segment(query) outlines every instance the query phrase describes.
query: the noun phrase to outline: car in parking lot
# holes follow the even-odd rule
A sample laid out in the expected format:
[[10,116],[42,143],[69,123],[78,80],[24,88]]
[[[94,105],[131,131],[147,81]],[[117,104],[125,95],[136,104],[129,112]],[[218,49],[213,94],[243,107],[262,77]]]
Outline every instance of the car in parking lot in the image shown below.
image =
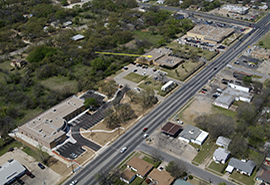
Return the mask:
[[125,66],[124,65],[123,69],[126,70],[129,68]]
[[202,90],[206,92],[207,92],[207,89],[203,88]]
[[156,72],[158,70],[154,68],[153,71],[154,72]]
[[134,69],[133,72],[137,72],[137,69]]
[[38,165],[42,170],[45,169],[45,166],[40,163],[38,163]]
[[24,181],[20,180],[22,179],[17,179],[17,181],[20,185],[24,185],[25,184]]
[[35,176],[35,174],[34,176],[31,172],[27,171],[26,174],[32,178],[36,177]]
[[127,150],[127,147],[123,147],[120,151],[121,155],[122,154]]
[[71,182],[70,185],[74,185],[78,183],[77,182],[79,181],[75,180]]
[[240,64],[239,61],[235,61],[234,64],[239,65]]
[[148,129],[146,126],[143,130],[143,132],[146,132]]

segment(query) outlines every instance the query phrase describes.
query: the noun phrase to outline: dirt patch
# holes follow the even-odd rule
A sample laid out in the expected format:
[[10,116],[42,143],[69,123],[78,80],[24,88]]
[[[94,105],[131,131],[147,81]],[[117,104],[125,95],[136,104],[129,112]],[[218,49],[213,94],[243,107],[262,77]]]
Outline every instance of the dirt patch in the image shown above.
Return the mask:
[[193,102],[189,105],[188,106],[185,110],[181,112],[179,116],[181,120],[185,123],[189,124],[194,125],[194,119],[198,116],[206,114],[211,114],[212,110],[212,105],[210,101],[209,103],[209,99],[205,99],[200,97],[196,97]]

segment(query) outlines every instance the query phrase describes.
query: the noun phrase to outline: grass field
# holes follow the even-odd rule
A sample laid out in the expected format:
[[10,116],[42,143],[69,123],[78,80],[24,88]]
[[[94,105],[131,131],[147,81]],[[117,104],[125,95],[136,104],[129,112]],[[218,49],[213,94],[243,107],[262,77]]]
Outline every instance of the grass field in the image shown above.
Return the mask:
[[224,165],[222,164],[218,164],[213,161],[212,161],[208,167],[208,168],[213,170],[219,173],[221,173],[224,168],[225,168],[225,163]]
[[[191,50],[195,51],[199,51],[199,48],[194,47],[186,45],[182,45],[178,43],[174,42],[170,42],[172,43],[167,44],[167,47],[169,47],[175,50],[179,50],[183,52],[189,52]],[[208,60],[210,60],[216,53],[212,51],[200,49],[201,52],[198,52],[198,56],[204,57]],[[186,49],[187,48],[189,49]]]
[[41,80],[41,84],[47,88],[49,88],[51,90],[57,90],[57,91],[61,90],[65,88],[70,88],[70,89],[72,93],[76,93],[78,91],[77,88],[77,81],[75,80],[69,80],[68,77],[60,76],[54,76],[42,81]]
[[156,34],[154,35],[148,32],[138,31],[133,31],[134,37],[135,39],[139,39],[142,40],[147,38],[147,40],[151,42],[153,45],[154,43],[154,47],[157,47],[159,45],[158,42],[160,40],[163,38],[161,35]]
[[162,161],[154,161],[153,158],[146,156],[144,156],[143,159],[145,161],[153,165],[154,165],[155,169],[161,162]]
[[215,144],[215,142],[210,141],[209,137],[204,143],[202,146],[201,146],[195,144],[191,144],[195,147],[193,148],[200,148],[200,150],[197,155],[193,160],[193,162],[200,164],[202,164],[205,158],[209,156],[212,156],[213,153],[217,147]]
[[140,88],[145,89],[151,89],[156,90],[160,92],[161,90],[161,88],[163,85],[160,81],[154,80],[151,78],[147,78],[143,84],[142,82],[139,86]]
[[192,62],[188,61],[179,66],[174,70],[166,69],[161,69],[166,72],[167,72],[169,77],[182,81],[183,81],[187,78],[193,73],[201,67],[204,63],[202,62]]
[[[270,49],[270,32],[268,33],[261,38],[256,44],[256,46],[260,46],[260,47]],[[263,42],[263,46],[258,45],[260,44],[259,43],[261,40]]]
[[234,118],[235,120],[237,116],[237,112],[231,111],[232,110],[227,110],[227,109],[212,105],[214,106],[212,107],[213,113],[217,113],[226,114],[224,115]]
[[230,175],[230,178],[232,178],[236,180],[241,182],[246,185],[254,185],[254,181],[253,179],[255,178],[256,174],[256,172],[253,172],[252,176],[248,177],[250,176],[243,175],[235,171]]
[[130,73],[123,78],[126,79],[135,83],[138,83],[147,78],[148,76],[139,75],[139,74],[132,72]]

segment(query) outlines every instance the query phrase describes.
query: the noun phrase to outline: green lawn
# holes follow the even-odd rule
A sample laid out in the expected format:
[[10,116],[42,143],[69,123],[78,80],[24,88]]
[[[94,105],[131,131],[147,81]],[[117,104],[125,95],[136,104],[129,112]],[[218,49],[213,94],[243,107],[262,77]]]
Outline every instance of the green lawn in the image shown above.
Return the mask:
[[16,141],[14,141],[9,144],[5,146],[0,149],[0,156],[4,155],[7,151],[8,153],[9,148],[16,148],[14,147],[21,148],[19,147],[23,146],[20,142]]
[[143,159],[145,161],[153,165],[154,165],[155,169],[161,162],[162,161],[154,161],[153,158],[146,156],[144,156]]
[[148,32],[138,31],[133,31],[134,37],[135,39],[139,39],[142,40],[147,38],[147,40],[151,42],[153,44],[155,45],[153,46],[157,46],[159,45],[158,42],[160,40],[163,38],[161,35],[157,34],[154,35]]
[[139,75],[139,74],[132,72],[130,73],[123,78],[133,82],[138,83],[147,78],[148,76]]
[[142,183],[143,179],[139,178],[141,177],[137,177],[132,181],[133,182],[129,184],[134,185],[138,185]]
[[208,167],[208,168],[213,170],[219,173],[221,173],[224,168],[225,168],[226,164],[218,164],[213,161],[212,161]]
[[145,89],[151,89],[159,91],[161,91],[161,88],[163,85],[160,81],[154,80],[151,78],[147,78],[143,84],[142,82],[139,86],[140,88]]
[[[265,48],[270,49],[270,32],[268,33],[261,38],[256,44],[257,46],[263,47],[261,48]],[[260,40],[261,42],[262,40],[263,44],[262,46],[259,45]]]
[[211,141],[210,141],[209,137],[204,143],[202,146],[197,145],[192,143],[191,145],[195,148],[200,148],[200,150],[197,155],[193,160],[193,162],[200,164],[202,164],[206,157],[211,156],[212,156],[215,150],[215,149],[219,148],[215,145],[215,142]]
[[162,70],[168,73],[168,76],[175,79],[182,81],[183,81],[187,78],[193,73],[201,67],[204,63],[202,62],[194,62],[186,61],[186,62],[176,68],[177,69],[172,70],[164,68]]
[[254,181],[253,179],[255,178],[256,174],[256,172],[253,172],[252,176],[248,177],[250,176],[243,175],[235,171],[230,175],[230,178],[232,178],[236,180],[241,182],[246,185],[254,185]]
[[[169,47],[175,50],[179,50],[183,52],[187,52],[187,54],[190,50],[195,51],[199,52],[198,53],[197,55],[203,57],[204,57],[208,60],[212,60],[211,59],[215,54],[216,56],[216,53],[212,51],[206,50],[200,48],[200,49],[195,47],[186,45],[182,45],[178,43],[174,42],[170,42],[172,43],[167,44],[167,47]],[[186,49],[187,48],[189,49]]]
[[228,110],[224,108],[222,108],[214,105],[212,106],[212,110],[214,113],[218,113],[225,114],[225,115],[233,118],[236,119],[237,115],[237,112],[231,111],[232,110]]

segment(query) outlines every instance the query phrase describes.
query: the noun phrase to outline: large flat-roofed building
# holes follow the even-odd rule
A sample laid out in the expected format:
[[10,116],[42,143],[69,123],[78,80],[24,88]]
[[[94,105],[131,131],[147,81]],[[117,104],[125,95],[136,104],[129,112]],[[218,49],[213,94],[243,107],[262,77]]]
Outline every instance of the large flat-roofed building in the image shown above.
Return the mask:
[[72,96],[48,110],[44,112],[35,118],[18,127],[19,133],[20,133],[38,142],[39,144],[48,148],[52,148],[66,139],[66,135],[65,130],[67,126],[67,122],[85,110],[84,101],[75,96]]
[[231,108],[230,107],[236,99],[237,100],[243,101],[249,103],[250,103],[253,98],[254,95],[251,93],[239,90],[238,90],[231,88],[226,88],[219,97],[215,100],[214,105],[227,109]]
[[[155,48],[151,50],[143,55],[145,57],[140,57],[136,59],[136,63],[142,63],[142,62],[147,64],[150,65],[154,63],[156,61],[162,57],[166,55],[168,55],[172,53],[172,50],[168,49],[163,47],[164,48]],[[148,57],[146,56],[150,56],[149,55],[153,57]]]
[[4,185],[9,184],[16,180],[16,178],[17,178],[25,174],[26,170],[18,161],[14,160],[9,160],[9,161],[1,166],[0,167],[0,185]]
[[187,37],[191,37],[197,39],[204,40],[202,41],[216,44],[222,42],[224,39],[225,38],[229,36],[233,33],[234,33],[234,29],[230,28],[226,28],[216,27],[208,25],[197,25],[191,30],[187,32]]
[[183,60],[185,59],[177,57],[168,55],[167,54],[162,57],[158,59],[153,62],[154,65],[162,67],[171,68],[171,69],[176,67],[185,61]]
[[249,12],[249,8],[247,7],[238,6],[234,5],[225,5],[220,8],[223,9],[228,10],[228,12],[233,13],[235,13],[243,15],[247,14]]
[[187,125],[184,129],[179,135],[179,139],[188,143],[190,142],[200,145],[202,145],[207,138],[208,136],[210,134],[196,127],[191,125]]

